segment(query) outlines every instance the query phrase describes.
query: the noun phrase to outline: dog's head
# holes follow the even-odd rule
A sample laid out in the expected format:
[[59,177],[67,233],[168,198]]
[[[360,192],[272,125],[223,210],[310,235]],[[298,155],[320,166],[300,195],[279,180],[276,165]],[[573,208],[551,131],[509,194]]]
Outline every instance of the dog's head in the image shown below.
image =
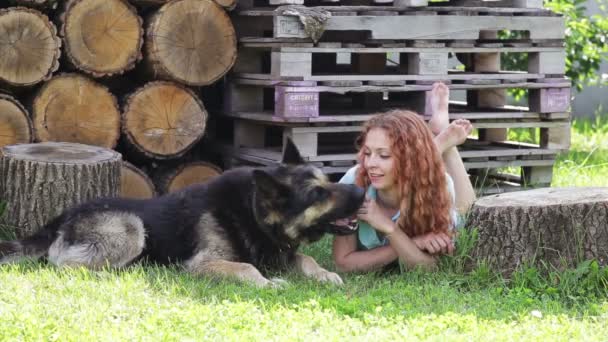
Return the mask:
[[307,243],[319,240],[325,233],[336,234],[350,234],[355,231],[351,226],[333,224],[337,221],[345,221],[342,219],[353,217],[363,202],[365,195],[364,190],[354,185],[339,184],[330,182],[327,177],[319,168],[305,162],[294,144],[288,139],[283,156],[282,165],[273,168],[261,169],[253,171],[254,189],[254,210],[259,224],[267,229],[274,239],[292,245],[302,242]]

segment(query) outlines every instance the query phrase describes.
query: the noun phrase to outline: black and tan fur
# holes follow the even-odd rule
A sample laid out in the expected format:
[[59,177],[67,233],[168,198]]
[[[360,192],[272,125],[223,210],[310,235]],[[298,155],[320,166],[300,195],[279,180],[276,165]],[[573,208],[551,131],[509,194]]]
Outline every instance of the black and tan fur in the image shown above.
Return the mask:
[[295,146],[290,141],[285,150],[283,164],[275,167],[259,168],[238,168],[226,172],[206,184],[192,186],[179,192],[148,200],[112,199],[101,199],[74,207],[48,223],[39,233],[21,240],[0,242],[0,263],[28,257],[44,257],[57,266],[82,266],[95,269],[107,266],[121,267],[143,259],[163,264],[178,263],[194,274],[231,276],[263,286],[274,285],[275,281],[267,279],[260,271],[285,269],[293,266],[305,275],[316,279],[340,284],[342,281],[338,275],[322,268],[310,257],[297,252],[299,244],[317,241],[326,233],[340,234],[353,232],[347,227],[336,226],[330,223],[353,215],[364,200],[364,191],[355,186],[330,183],[319,169],[303,162]]

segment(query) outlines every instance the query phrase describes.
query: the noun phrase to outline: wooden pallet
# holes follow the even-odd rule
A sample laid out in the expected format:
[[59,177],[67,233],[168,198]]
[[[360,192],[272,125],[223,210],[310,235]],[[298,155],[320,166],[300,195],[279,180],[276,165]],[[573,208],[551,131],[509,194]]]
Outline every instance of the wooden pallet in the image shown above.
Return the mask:
[[[484,32],[506,30],[522,32],[527,39],[538,40],[563,40],[565,32],[565,18],[543,10],[464,7],[426,7],[422,10],[407,8],[385,7],[358,7],[336,6],[337,7],[321,7],[330,12],[331,16],[325,23],[323,36],[343,36],[347,33],[359,32],[364,35],[357,37],[357,41],[364,40],[431,41],[442,40],[479,40]],[[289,38],[296,42],[312,42],[298,17],[285,15],[271,9],[242,10],[232,18],[238,37],[242,38],[247,37],[267,38],[270,31],[273,38]]]
[[[386,43],[373,47],[358,43],[345,43],[337,42],[319,43],[316,47],[311,44],[299,44],[311,46],[289,46],[298,44],[271,42],[247,42],[241,43],[240,51],[231,76],[238,78],[264,80],[315,81],[322,85],[360,86],[365,84],[376,85],[404,85],[408,81],[426,81],[440,78],[452,81],[497,80],[514,82],[542,78],[563,76],[565,72],[565,51],[563,47],[545,46],[505,47],[503,43],[485,43],[469,47],[446,47],[444,43],[435,43],[433,48],[424,43],[422,47],[413,46],[407,47],[405,43]],[[503,53],[520,54],[528,59],[527,71],[502,69],[497,71],[476,70],[480,58],[486,58],[490,55],[500,57]],[[458,56],[466,71],[448,69],[448,60],[451,53]]]
[[[429,96],[433,81],[409,81],[404,85],[389,86],[367,85],[354,87],[342,86],[323,86],[314,81],[283,81],[240,79],[232,79],[227,84],[224,112],[229,113],[247,112],[252,113],[272,112],[274,116],[288,120],[293,118],[304,119],[315,118],[340,111],[352,114],[366,114],[393,108],[409,108],[424,114],[430,113]],[[559,113],[568,112],[570,101],[570,80],[562,79],[538,79],[515,83],[503,80],[490,80],[450,81],[449,88],[453,90],[467,90],[469,107],[489,107],[502,108],[505,98],[504,90],[510,88],[524,88],[529,90],[529,111],[540,113]],[[498,97],[501,103],[489,101]]]
[[248,9],[258,7],[272,7],[286,5],[303,5],[311,7],[324,6],[386,6],[390,6],[400,8],[414,7],[439,6],[480,7],[493,7],[518,8],[539,9],[543,8],[543,0],[448,0],[439,2],[426,0],[242,0],[238,2],[237,10]]
[[[494,143],[490,145],[480,146],[472,141],[460,147],[460,151],[466,170],[481,169],[492,169],[508,167],[540,168],[544,170],[553,166],[558,150],[542,148],[514,142]],[[222,154],[228,163],[239,162],[251,163],[257,165],[275,165],[281,161],[281,147],[252,148],[248,147],[234,147],[227,144],[219,144],[215,146],[216,150]],[[327,174],[343,173],[356,164],[356,155],[351,153],[318,156],[314,157],[303,157],[308,161],[319,167]],[[230,163],[229,167],[235,165]]]
[[[266,148],[270,149],[277,148],[282,149],[287,138],[291,139],[298,147],[302,155],[312,161],[352,160],[355,152],[354,143],[361,130],[362,118],[354,120],[300,123],[275,121],[268,115],[244,115],[233,115],[231,119],[226,119],[232,129],[232,140],[228,142],[234,147]],[[480,133],[485,130],[498,129],[531,128],[539,128],[540,138],[537,145],[507,145],[517,149],[513,154],[520,155],[527,153],[535,154],[537,150],[547,150],[562,151],[568,149],[570,140],[569,135],[562,133],[570,130],[569,113],[556,113],[541,117],[532,113],[521,113],[513,112],[514,116],[521,114],[531,114],[521,118],[496,118],[495,113],[473,112],[452,112],[451,118],[466,118],[471,120]],[[504,146],[499,142],[482,141],[473,146],[470,142],[468,146],[471,149],[492,150],[494,146]],[[480,157],[480,155],[471,155],[470,157]]]

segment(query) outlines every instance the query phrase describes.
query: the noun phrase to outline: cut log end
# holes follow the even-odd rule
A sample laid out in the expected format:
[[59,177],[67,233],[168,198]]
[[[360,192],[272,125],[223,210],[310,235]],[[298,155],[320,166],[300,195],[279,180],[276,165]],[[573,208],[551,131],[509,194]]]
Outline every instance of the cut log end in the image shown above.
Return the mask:
[[120,114],[115,97],[103,86],[83,76],[74,74],[65,74],[53,78],[43,86],[35,98],[32,110],[36,139],[40,141],[59,141],[74,142],[110,148],[115,146],[120,134]]
[[13,160],[25,160],[44,163],[81,164],[90,164],[111,161],[122,158],[119,153],[108,149],[83,144],[59,142],[48,142],[36,144],[21,144],[2,147],[2,155]]
[[123,161],[121,169],[121,183],[120,196],[124,198],[147,199],[154,197],[156,193],[154,185],[150,178],[142,171],[131,164]]
[[564,206],[598,202],[608,202],[608,193],[607,188],[599,187],[585,187],[583,192],[580,188],[573,187],[571,188],[543,188],[525,191],[526,192],[515,192],[499,194],[480,198],[474,205],[481,208],[521,207],[535,207]]
[[17,100],[7,95],[0,94],[0,147],[8,145],[17,144],[28,143],[32,142],[33,136],[33,132],[32,123],[26,110]]
[[57,35],[55,26],[50,22],[46,16],[36,10],[19,7],[0,9],[0,34],[3,38],[3,42],[0,46],[0,80],[12,86],[29,86],[49,78],[54,71],[58,69],[61,42]]
[[163,193],[174,192],[194,184],[201,184],[206,182],[222,173],[222,170],[216,166],[206,162],[199,161],[188,163],[182,165],[172,172],[170,172],[163,177],[160,182],[160,186],[163,192]]
[[157,77],[168,78],[190,85],[198,86],[211,84],[226,74],[236,60],[236,39],[235,32],[230,19],[223,9],[211,0],[178,0],[167,3],[152,17],[147,32],[146,47],[152,70]]
[[203,136],[206,127],[207,113],[203,104],[193,92],[186,88],[177,84],[159,81],[149,83],[129,96],[123,114],[123,129],[128,142],[140,152],[150,157],[164,159],[177,157],[184,154],[188,150]]
[[106,76],[126,71],[133,68],[136,62],[141,59],[141,48],[143,44],[143,32],[142,21],[133,6],[123,0],[77,0],[70,2],[63,16],[62,34],[65,40],[66,53],[70,61],[75,67],[96,77]]

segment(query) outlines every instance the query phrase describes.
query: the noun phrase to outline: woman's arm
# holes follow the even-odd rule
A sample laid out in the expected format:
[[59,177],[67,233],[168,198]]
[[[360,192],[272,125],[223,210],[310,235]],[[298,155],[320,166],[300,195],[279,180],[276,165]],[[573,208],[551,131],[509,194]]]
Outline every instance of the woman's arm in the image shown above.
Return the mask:
[[403,263],[409,268],[417,266],[422,266],[426,268],[430,268],[434,267],[436,263],[436,259],[432,256],[419,249],[412,239],[405,234],[390,217],[386,216],[379,207],[375,199],[368,198],[361,207],[358,212],[358,218],[368,222],[376,230],[386,235],[390,242],[390,246],[397,255],[402,263]]
[[369,271],[376,270],[396,260],[398,256],[394,249],[389,246],[383,246],[369,250],[357,251],[357,238],[356,234],[344,236],[335,236],[333,243],[333,256],[336,268],[340,272]]

